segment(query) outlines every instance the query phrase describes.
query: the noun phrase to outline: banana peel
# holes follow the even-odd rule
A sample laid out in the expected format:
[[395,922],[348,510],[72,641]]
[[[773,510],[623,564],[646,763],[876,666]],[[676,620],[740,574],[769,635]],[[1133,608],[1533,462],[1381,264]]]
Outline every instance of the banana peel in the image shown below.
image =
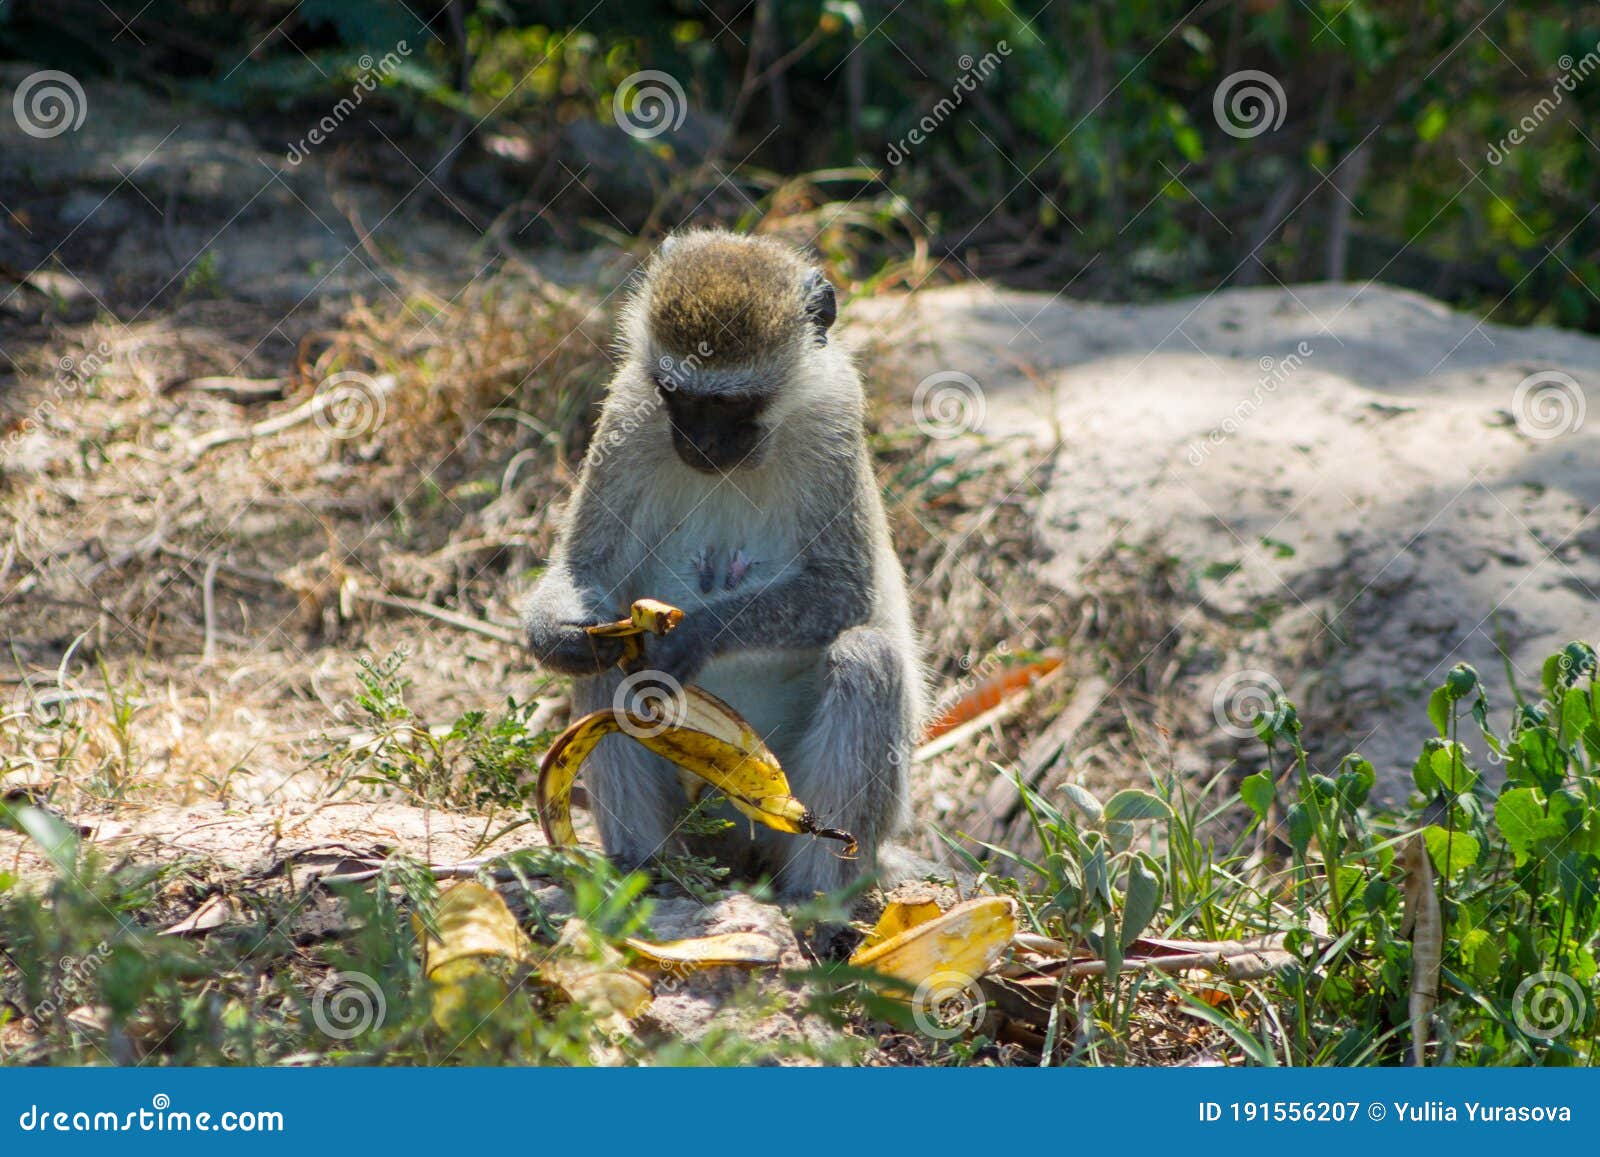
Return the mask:
[[621,952],[604,941],[580,918],[572,917],[565,923],[555,946],[540,965],[541,976],[559,986],[572,1002],[588,1010],[607,1034],[626,1033],[629,1023],[644,1012],[653,997],[649,977],[627,966]]
[[413,925],[422,944],[423,970],[432,991],[431,1011],[434,1022],[445,1031],[471,1022],[473,1008],[496,1005],[510,990],[513,973],[534,963],[533,946],[500,895],[479,882],[469,880],[460,882],[441,894],[433,932],[413,913]]
[[[990,971],[1013,941],[1017,931],[1015,902],[1005,897],[985,897],[958,904],[942,914],[926,918],[884,938],[869,941],[850,958],[850,965],[871,969],[912,989],[935,976],[954,976],[970,983]],[[927,916],[927,908],[919,904],[915,910],[886,910],[885,917],[893,928],[909,918]]]
[[722,700],[698,687],[684,687],[669,722],[616,708],[597,710],[575,721],[554,741],[542,759],[536,793],[538,814],[546,839],[553,846],[573,845],[577,840],[571,819],[570,794],[581,766],[602,738],[619,731],[676,765],[691,776],[722,792],[735,809],[755,821],[782,832],[820,836],[846,843],[845,856],[855,855],[856,841],[848,832],[826,827],[793,795],[777,758],[750,725]]
[[781,947],[768,936],[750,932],[736,932],[662,942],[653,942],[630,937],[621,942],[648,964],[667,971],[677,971],[729,966],[762,967],[781,963]]
[[873,929],[869,932],[857,950],[858,955],[909,929],[938,917],[942,913],[935,899],[929,897],[919,897],[907,900],[893,900],[888,903]]

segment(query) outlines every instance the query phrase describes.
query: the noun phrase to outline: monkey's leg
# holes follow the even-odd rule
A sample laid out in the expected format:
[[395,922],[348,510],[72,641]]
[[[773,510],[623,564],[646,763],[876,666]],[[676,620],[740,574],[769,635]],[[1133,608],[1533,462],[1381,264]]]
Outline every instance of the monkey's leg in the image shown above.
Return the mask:
[[[625,735],[610,735],[601,741],[584,765],[583,773],[591,808],[606,854],[623,870],[642,868],[652,859],[680,847],[673,830],[688,804],[673,766]],[[613,672],[599,677],[573,681],[574,717],[612,705],[621,674]]]
[[833,841],[764,831],[758,832],[767,866],[774,871],[780,893],[794,899],[839,888],[875,866],[877,847],[901,822],[906,804],[912,711],[902,655],[888,632],[859,626],[843,632],[824,655],[821,694],[807,730],[784,763],[793,793],[827,825],[848,830],[858,839],[859,851],[854,861],[840,858],[841,846]]

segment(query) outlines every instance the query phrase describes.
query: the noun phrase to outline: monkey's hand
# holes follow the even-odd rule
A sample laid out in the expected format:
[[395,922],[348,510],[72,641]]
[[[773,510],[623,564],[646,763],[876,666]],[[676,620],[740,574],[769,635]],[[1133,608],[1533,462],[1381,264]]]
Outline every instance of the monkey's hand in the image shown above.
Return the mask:
[[657,672],[684,687],[693,683],[713,653],[713,637],[717,627],[715,619],[703,614],[698,615],[691,613],[672,631],[664,635],[645,635],[643,658],[634,665],[635,669]]
[[537,610],[530,610],[526,618],[528,644],[539,664],[550,671],[571,676],[592,676],[603,672],[616,665],[623,654],[627,639],[620,637],[591,636],[585,628],[606,621],[598,617],[589,622],[567,622]]

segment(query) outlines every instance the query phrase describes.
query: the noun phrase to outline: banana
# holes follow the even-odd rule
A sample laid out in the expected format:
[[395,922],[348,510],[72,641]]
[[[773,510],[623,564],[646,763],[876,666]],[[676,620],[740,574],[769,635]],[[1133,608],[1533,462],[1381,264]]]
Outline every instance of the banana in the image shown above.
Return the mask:
[[620,731],[704,783],[719,790],[740,813],[775,830],[797,834],[811,834],[844,842],[846,856],[855,855],[857,843],[849,833],[823,826],[793,794],[777,758],[746,721],[722,700],[698,687],[686,687],[672,709],[670,722],[616,709],[602,709],[579,718],[554,741],[543,757],[537,787],[537,808],[545,836],[552,845],[569,845],[576,842],[570,811],[570,792],[583,762],[603,737]]
[[665,635],[680,623],[684,615],[682,610],[660,601],[646,598],[632,602],[629,618],[584,628],[591,637],[616,637],[625,639],[625,647],[620,663],[625,667],[630,666],[643,656],[642,638],[643,634]]

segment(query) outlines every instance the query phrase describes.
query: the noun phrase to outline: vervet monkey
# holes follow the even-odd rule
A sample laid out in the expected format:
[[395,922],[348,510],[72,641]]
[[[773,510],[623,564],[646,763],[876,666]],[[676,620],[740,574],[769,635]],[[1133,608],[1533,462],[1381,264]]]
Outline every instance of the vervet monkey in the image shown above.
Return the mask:
[[[525,610],[528,643],[543,667],[574,676],[574,713],[608,707],[638,686],[615,668],[621,640],[590,638],[583,627],[624,617],[633,599],[650,596],[683,608],[687,615],[672,633],[647,639],[642,668],[658,672],[667,686],[697,684],[726,701],[768,742],[784,767],[794,793],[825,825],[849,830],[860,841],[857,859],[842,859],[838,844],[739,823],[716,852],[746,873],[768,872],[788,898],[836,889],[874,865],[879,845],[904,819],[911,748],[924,712],[925,681],[900,568],[864,438],[862,384],[848,356],[827,339],[837,311],[833,285],[800,253],[771,239],[695,230],[669,239],[650,260],[621,316],[618,367],[548,565]],[[630,869],[684,846],[674,831],[688,804],[674,767],[623,735],[606,738],[584,766],[592,808],[607,854]]]

